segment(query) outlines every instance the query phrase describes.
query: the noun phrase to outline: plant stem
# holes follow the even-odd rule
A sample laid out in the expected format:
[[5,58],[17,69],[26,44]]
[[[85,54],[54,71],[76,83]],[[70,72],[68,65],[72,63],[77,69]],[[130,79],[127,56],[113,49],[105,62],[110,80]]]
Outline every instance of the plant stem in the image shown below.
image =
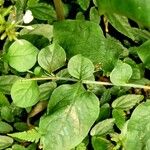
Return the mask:
[[[109,82],[103,82],[97,81],[83,80],[82,83],[85,84],[93,84],[102,85],[115,86],[130,87],[144,89],[149,89],[150,91],[150,86],[141,85],[137,84],[133,84],[131,83],[127,84],[115,85]],[[62,80],[67,81],[78,82],[79,80],[71,78],[59,77],[51,76],[53,77],[48,77],[34,78],[26,79],[22,79],[22,81],[35,80],[35,81],[48,80]]]
[[64,14],[63,4],[61,0],[53,0],[54,3],[57,16],[57,19],[60,20],[64,20],[65,19]]

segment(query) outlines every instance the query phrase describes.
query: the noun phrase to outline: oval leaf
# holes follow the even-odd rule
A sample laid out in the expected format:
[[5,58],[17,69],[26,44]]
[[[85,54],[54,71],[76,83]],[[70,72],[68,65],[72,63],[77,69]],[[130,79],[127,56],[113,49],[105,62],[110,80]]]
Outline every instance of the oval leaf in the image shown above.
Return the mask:
[[57,44],[54,44],[50,45],[42,49],[39,53],[38,58],[38,62],[40,66],[48,72],[50,73],[58,69],[64,65],[66,60],[66,56],[65,52],[63,48]]
[[112,71],[110,75],[110,79],[113,84],[117,85],[126,84],[131,77],[132,75],[132,70],[131,66],[127,64],[120,61],[119,61],[115,67]]
[[112,106],[113,108],[126,110],[126,111],[132,108],[138,103],[142,100],[143,100],[144,96],[142,95],[128,94],[126,95],[124,95],[118,98],[114,101],[113,100]]
[[0,133],[4,133],[2,134],[6,133],[5,134],[10,132],[14,130],[13,129],[12,126],[5,122],[1,121],[0,122]]
[[[148,101],[146,102],[141,104],[137,107],[136,108],[133,112],[131,117],[128,123],[127,130],[126,139],[124,145],[124,149],[133,150],[133,149],[140,150],[148,146],[149,144],[150,126],[150,101]],[[146,150],[148,150],[147,148]]]
[[38,49],[29,42],[25,40],[21,39],[23,40],[20,40],[16,41],[9,47],[8,52],[5,57],[9,64],[9,65],[15,69],[20,72],[24,72],[28,70],[33,67],[36,62],[36,58],[38,53]]
[[90,136],[99,135],[104,135],[111,132],[113,130],[113,126],[115,121],[115,119],[108,119],[104,120],[95,125],[92,129],[90,133],[92,135]]
[[42,118],[39,125],[41,135],[42,135],[41,141],[43,145],[43,149],[49,149],[68,150],[73,148],[82,142],[82,141],[87,135],[91,127],[97,118],[99,113],[99,101],[97,97],[93,94],[89,92],[85,91],[85,90],[82,85],[83,84],[76,83],[78,84],[70,85],[63,85],[54,90],[54,91],[49,102],[48,108],[49,110],[49,115]]
[[24,108],[32,106],[38,102],[39,90],[38,86],[36,82],[37,81],[25,80],[19,80],[15,82],[12,87],[11,92],[11,96],[15,105],[19,107],[23,107]]
[[13,141],[13,139],[7,136],[1,136],[0,134],[0,150],[3,150],[11,145],[12,145]]
[[94,71],[94,66],[92,62],[87,58],[79,54],[80,55],[77,55],[71,58],[68,64],[68,71],[70,74],[71,75],[76,78],[79,79],[84,80],[89,78],[93,75]]

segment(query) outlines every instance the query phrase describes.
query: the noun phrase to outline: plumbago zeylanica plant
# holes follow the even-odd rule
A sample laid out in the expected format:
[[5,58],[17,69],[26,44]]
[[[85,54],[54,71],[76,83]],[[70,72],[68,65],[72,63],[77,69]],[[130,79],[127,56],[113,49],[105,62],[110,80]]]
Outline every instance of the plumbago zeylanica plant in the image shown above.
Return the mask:
[[0,55],[0,150],[4,149],[9,150],[34,150],[38,149],[49,150],[120,150],[150,150],[150,102],[149,98],[150,88],[149,72],[150,68],[150,34],[149,30],[150,24],[150,0],[110,0],[52,0],[0,0],[0,36],[1,40]]

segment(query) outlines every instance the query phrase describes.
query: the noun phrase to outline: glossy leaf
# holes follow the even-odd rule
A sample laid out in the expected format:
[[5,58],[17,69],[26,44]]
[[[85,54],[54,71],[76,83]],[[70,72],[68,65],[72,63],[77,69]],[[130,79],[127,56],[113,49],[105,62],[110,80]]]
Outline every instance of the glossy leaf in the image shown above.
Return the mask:
[[115,67],[112,71],[110,75],[110,79],[113,84],[117,85],[126,84],[128,82],[132,75],[132,70],[131,66],[127,64],[120,61],[119,61]]
[[9,65],[15,69],[20,72],[24,72],[32,68],[36,62],[36,58],[38,53],[38,49],[29,42],[25,40],[22,39],[22,40],[15,41],[9,48],[9,49],[5,57],[6,61],[10,64]]
[[115,100],[113,101],[112,106],[114,108],[119,109],[126,110],[126,111],[131,109],[132,108],[142,100],[143,100],[144,96],[142,95],[128,94],[126,95],[122,95],[124,96],[119,97]]
[[104,135],[109,133],[113,131],[113,127],[115,120],[116,119],[107,119],[105,120],[104,120],[95,125],[92,129],[90,133],[92,137],[93,136],[99,135],[97,136],[101,135]]
[[65,52],[62,47],[57,44],[54,44],[50,45],[42,49],[39,53],[38,58],[38,62],[40,66],[48,72],[50,73],[58,69],[64,65],[66,60],[66,56]]
[[76,78],[81,80],[85,80],[89,78],[93,75],[94,71],[94,66],[92,62],[87,58],[82,56],[83,55],[77,55],[73,57],[69,60],[68,67],[68,71],[70,74],[72,76]]
[[82,141],[87,135],[91,127],[97,118],[99,113],[99,102],[97,98],[94,94],[91,93],[86,91],[80,83],[76,83],[78,84],[70,85],[62,85],[55,89],[53,93],[49,102],[48,109],[48,115],[42,118],[41,118],[39,126],[41,135],[42,135],[41,141],[44,149],[60,149],[64,150],[73,148],[82,142]]
[[11,96],[15,105],[19,107],[23,107],[24,108],[32,106],[37,103],[39,99],[38,100],[39,94],[39,89],[37,84],[36,81],[26,80],[17,80],[13,85],[11,91]]

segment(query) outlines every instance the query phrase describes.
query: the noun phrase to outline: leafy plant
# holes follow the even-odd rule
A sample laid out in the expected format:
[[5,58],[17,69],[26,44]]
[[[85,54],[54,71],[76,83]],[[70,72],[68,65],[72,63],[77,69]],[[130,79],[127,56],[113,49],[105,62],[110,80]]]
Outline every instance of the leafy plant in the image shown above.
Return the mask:
[[51,1],[43,0],[10,0],[6,1],[0,0],[0,36],[2,43],[0,50],[0,149],[13,150],[34,150],[38,149],[49,150],[86,150],[90,149],[99,150],[131,150],[135,149],[142,150],[150,150],[149,125],[150,120],[149,116],[150,80],[149,76],[150,70],[149,52],[150,42],[150,20],[149,16],[150,8],[150,4],[149,0],[141,1],[128,0],[124,2],[113,0],[110,2],[106,0],[55,0]]

